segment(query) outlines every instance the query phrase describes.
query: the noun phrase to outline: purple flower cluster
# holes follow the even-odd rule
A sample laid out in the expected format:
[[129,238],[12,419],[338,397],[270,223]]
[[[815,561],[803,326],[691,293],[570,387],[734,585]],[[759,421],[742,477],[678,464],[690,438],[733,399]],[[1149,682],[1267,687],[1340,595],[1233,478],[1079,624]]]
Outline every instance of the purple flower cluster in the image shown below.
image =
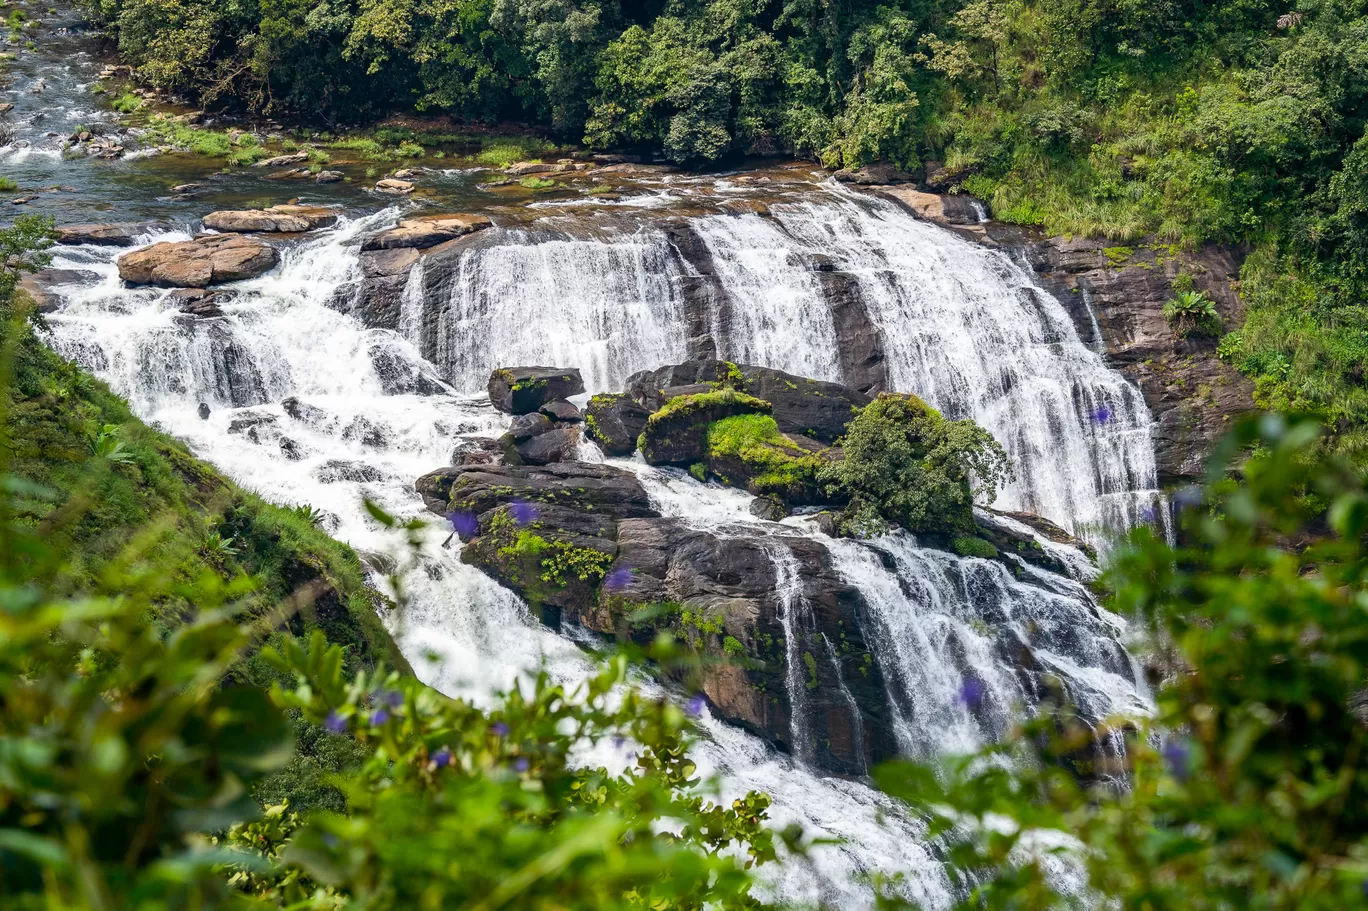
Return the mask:
[[959,694],[960,701],[970,709],[977,709],[981,704],[986,693],[986,689],[983,683],[975,678],[970,677],[963,680]]
[[621,591],[631,584],[634,575],[632,569],[625,567],[616,568],[606,576],[602,584],[603,590],[612,593]]
[[538,505],[523,501],[514,501],[509,508],[510,513],[518,525],[525,526],[537,520],[540,514]]
[[445,768],[451,765],[454,756],[448,747],[444,746],[432,754],[431,759],[438,769]]
[[329,712],[324,722],[324,727],[329,731],[336,734],[345,733],[348,727],[348,723],[347,719],[334,710]]
[[702,713],[707,703],[703,694],[699,693],[692,696],[686,704],[685,709],[686,713],[691,717],[699,717]]
[[499,737],[503,737],[507,736],[509,732],[509,728],[507,724],[503,722],[496,722],[489,727],[490,732]]
[[473,537],[479,533],[479,524],[478,519],[472,512],[454,512],[446,516],[457,534],[463,538]]

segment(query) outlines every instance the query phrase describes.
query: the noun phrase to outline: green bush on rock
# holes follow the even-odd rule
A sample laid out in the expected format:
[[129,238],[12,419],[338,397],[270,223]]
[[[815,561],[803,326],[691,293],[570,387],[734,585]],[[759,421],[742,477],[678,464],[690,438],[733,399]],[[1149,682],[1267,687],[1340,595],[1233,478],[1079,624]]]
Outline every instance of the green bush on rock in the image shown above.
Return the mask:
[[709,462],[715,472],[726,474],[728,464],[735,464],[747,480],[747,490],[758,496],[773,495],[786,500],[809,500],[817,489],[822,460],[781,433],[774,418],[765,414],[749,414],[726,418],[710,425],[708,432],[708,448]]
[[999,485],[1012,477],[1012,469],[1005,452],[989,433],[970,420],[950,421],[915,396],[884,394],[856,415],[844,440],[844,458],[822,468],[820,476],[830,489],[851,499],[843,523],[847,532],[863,535],[876,533],[892,522],[916,533],[972,534],[975,528],[973,509],[976,494],[991,502]]

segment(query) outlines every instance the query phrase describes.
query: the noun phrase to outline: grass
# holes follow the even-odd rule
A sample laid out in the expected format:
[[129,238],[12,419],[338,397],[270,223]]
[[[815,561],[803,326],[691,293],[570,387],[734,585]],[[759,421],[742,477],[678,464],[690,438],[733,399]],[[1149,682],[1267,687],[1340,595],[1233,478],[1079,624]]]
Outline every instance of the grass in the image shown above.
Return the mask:
[[18,185],[13,179],[1,176],[0,177],[0,192],[13,192],[18,189]]
[[554,180],[535,176],[529,176],[519,180],[519,186],[531,190],[542,190],[554,188],[557,184]]
[[143,107],[143,101],[136,95],[130,92],[118,96],[111,100],[111,106],[115,111],[125,114],[131,114],[136,112]]

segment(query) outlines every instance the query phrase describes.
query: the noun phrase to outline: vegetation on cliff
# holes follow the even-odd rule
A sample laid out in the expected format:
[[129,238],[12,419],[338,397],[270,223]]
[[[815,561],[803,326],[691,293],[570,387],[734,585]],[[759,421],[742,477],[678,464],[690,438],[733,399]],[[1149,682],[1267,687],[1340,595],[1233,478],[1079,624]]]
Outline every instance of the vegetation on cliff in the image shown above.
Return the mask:
[[972,511],[977,495],[991,503],[998,487],[1011,476],[1011,466],[1003,449],[988,432],[970,420],[950,421],[912,395],[883,394],[852,420],[843,442],[844,458],[825,466],[820,475],[829,486],[851,500],[844,519],[845,529],[855,534],[872,534],[892,523],[912,531],[972,536],[976,527]]

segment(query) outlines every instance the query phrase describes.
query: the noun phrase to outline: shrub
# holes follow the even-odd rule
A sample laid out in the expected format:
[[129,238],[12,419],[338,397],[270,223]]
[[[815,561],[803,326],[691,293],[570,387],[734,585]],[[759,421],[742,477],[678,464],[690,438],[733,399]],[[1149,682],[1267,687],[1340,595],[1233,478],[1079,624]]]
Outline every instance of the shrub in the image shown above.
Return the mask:
[[972,510],[977,495],[991,503],[999,486],[1012,476],[1010,463],[1002,447],[983,429],[970,420],[950,421],[914,396],[883,394],[853,419],[843,442],[845,459],[823,467],[820,476],[832,492],[851,498],[846,524],[853,532],[866,534],[877,528],[880,520],[900,525],[910,531],[971,535],[975,527]]
[[1222,327],[1222,321],[1212,301],[1201,291],[1178,291],[1175,297],[1165,304],[1163,310],[1164,316],[1180,337],[1217,335]]
[[998,549],[990,542],[977,536],[957,536],[952,540],[951,545],[954,552],[960,556],[987,559],[996,559],[999,555]]
[[141,109],[143,102],[138,96],[132,93],[125,93],[114,98],[111,102],[111,106],[115,111],[126,114],[134,113]]

